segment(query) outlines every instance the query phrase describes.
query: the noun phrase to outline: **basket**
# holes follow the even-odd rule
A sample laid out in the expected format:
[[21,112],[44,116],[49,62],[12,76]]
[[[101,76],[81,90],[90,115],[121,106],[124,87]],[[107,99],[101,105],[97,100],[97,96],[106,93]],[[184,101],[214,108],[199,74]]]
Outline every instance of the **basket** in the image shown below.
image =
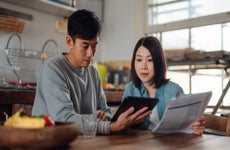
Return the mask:
[[[21,69],[16,66],[18,66],[18,62],[19,56],[23,56],[24,52],[23,47],[21,36],[17,33],[13,33],[13,35],[12,33],[8,40],[5,49],[4,47],[5,59],[5,63],[6,61],[8,65],[6,66],[8,66],[14,70],[16,70]],[[10,42],[14,36],[17,36],[19,39],[20,44],[20,48],[10,48],[9,46]]]
[[22,32],[24,28],[25,23],[21,21],[17,20],[17,18],[10,16],[0,14],[0,30],[8,31],[13,32],[22,33]]
[[17,48],[7,48],[6,50],[5,48],[6,59],[8,63],[11,67],[13,67],[17,68],[18,64],[18,58],[23,55],[23,53],[21,49]]

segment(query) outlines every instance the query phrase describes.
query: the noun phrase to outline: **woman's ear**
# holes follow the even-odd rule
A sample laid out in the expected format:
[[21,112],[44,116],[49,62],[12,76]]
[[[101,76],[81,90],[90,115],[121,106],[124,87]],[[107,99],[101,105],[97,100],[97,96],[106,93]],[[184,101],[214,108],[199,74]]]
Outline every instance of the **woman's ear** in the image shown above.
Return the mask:
[[74,43],[70,35],[67,35],[66,38],[66,44],[69,49],[73,49],[72,48],[74,45]]

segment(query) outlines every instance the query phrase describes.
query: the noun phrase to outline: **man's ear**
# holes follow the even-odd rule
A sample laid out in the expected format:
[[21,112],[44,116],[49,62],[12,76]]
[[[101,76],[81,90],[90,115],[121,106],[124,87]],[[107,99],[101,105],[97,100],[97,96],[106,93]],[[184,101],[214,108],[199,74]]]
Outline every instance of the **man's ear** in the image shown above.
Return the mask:
[[73,49],[72,48],[74,45],[74,43],[70,35],[67,35],[66,38],[66,44],[69,49]]

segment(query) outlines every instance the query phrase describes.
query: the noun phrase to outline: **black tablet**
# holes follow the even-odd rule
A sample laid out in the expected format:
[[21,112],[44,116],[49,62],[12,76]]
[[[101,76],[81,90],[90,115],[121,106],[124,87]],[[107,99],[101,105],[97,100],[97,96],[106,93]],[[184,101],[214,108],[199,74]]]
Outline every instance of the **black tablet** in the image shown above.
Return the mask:
[[147,106],[150,109],[148,110],[152,110],[156,105],[159,101],[159,99],[155,98],[151,98],[137,97],[129,96],[125,98],[115,113],[112,119],[111,120],[112,122],[116,121],[120,114],[124,112],[131,107],[134,107],[135,109],[134,113],[135,112],[142,108]]

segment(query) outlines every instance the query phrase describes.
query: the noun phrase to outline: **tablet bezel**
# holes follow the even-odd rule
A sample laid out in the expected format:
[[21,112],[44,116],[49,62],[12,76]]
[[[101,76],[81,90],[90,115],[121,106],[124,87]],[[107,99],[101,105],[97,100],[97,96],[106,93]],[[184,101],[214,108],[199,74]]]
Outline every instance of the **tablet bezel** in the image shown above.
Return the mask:
[[127,110],[131,107],[134,107],[135,111],[133,112],[135,112],[144,107],[147,106],[149,110],[151,110],[156,106],[159,101],[159,99],[158,98],[154,98],[140,97],[129,96],[127,97],[126,97],[118,108],[114,115],[113,114],[113,119],[112,117],[111,122],[115,122],[121,113],[125,112]]

